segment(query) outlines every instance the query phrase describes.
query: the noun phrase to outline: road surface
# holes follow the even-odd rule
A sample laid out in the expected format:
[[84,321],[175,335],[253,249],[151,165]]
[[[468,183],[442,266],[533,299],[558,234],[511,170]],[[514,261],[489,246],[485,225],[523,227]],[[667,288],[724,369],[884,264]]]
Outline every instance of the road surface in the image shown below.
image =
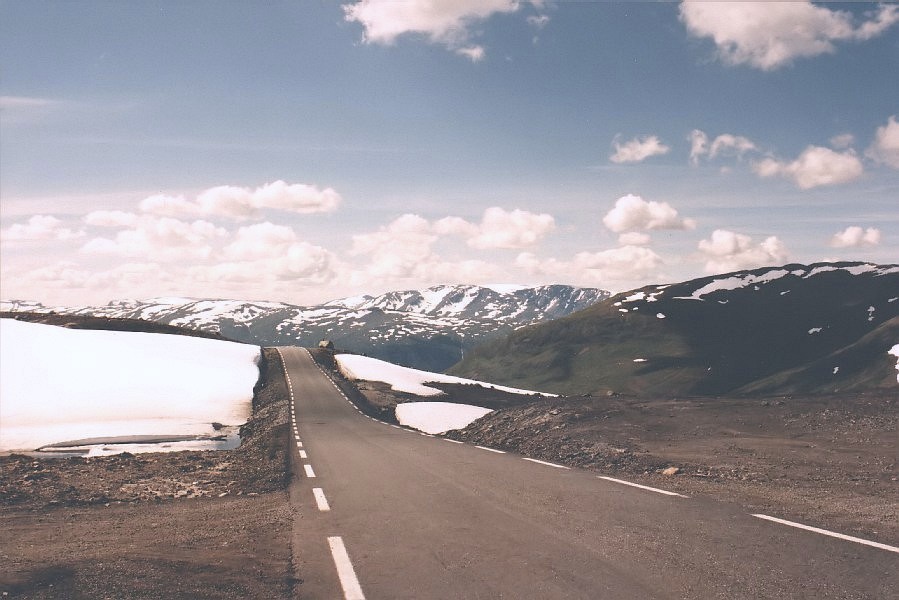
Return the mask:
[[832,537],[746,514],[740,507],[706,498],[690,498],[627,485],[586,470],[571,469],[430,436],[376,421],[361,414],[320,370],[304,348],[280,348],[294,400],[295,429],[291,500],[298,509],[292,539],[299,598],[423,599],[428,598],[592,599],[709,598],[893,598],[899,593],[899,552]]

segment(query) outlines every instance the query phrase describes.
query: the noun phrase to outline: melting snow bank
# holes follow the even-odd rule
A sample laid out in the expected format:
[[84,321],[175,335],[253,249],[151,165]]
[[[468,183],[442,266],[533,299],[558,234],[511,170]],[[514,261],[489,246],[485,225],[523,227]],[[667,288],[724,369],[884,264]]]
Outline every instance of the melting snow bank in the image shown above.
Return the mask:
[[427,372],[397,365],[377,359],[357,355],[345,354],[338,354],[336,358],[340,371],[350,379],[382,382],[390,385],[394,391],[404,392],[420,396],[435,396],[444,394],[441,390],[424,384],[430,383],[447,383],[452,384],[475,385],[515,394],[551,396],[556,395],[508,387],[436,373]]
[[480,407],[463,404],[444,402],[413,402],[398,404],[395,410],[397,419],[400,424],[431,434],[441,434],[454,429],[463,429],[474,421],[493,411],[492,410]]
[[[85,448],[88,441],[108,440],[110,444],[91,450],[94,454],[127,450],[131,452],[196,449],[220,446],[213,438],[221,438],[228,430],[245,423],[251,414],[252,390],[258,378],[259,347],[243,344],[175,335],[67,329],[0,318],[0,451],[31,450],[74,440]],[[125,437],[138,440],[143,436],[172,443],[119,444]]]
[[[892,355],[897,357],[897,364],[896,367],[898,372],[899,370],[899,344],[896,344],[887,352]],[[897,375],[897,382],[899,382],[899,375]]]

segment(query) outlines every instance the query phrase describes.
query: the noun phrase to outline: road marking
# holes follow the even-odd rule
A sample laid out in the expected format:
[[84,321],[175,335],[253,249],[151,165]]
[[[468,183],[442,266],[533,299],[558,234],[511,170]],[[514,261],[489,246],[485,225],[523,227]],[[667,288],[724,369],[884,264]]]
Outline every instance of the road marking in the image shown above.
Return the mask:
[[307,464],[303,465],[306,476],[310,478],[315,478],[316,476],[311,465]]
[[[484,450],[492,452],[501,454],[505,454],[505,452],[503,451],[487,447],[478,445],[474,447]],[[558,465],[552,465],[555,466],[560,466]],[[541,462],[539,461],[534,461],[537,462]],[[548,464],[550,463],[546,463],[544,464]]]
[[319,511],[325,512],[330,511],[330,507],[322,488],[313,488],[313,494]]
[[419,432],[419,436],[420,435],[427,437],[434,437],[433,435],[423,432]]
[[297,441],[301,441],[301,439],[299,435],[297,433],[295,436],[295,440]]
[[686,498],[690,498],[681,494],[648,486],[643,485],[627,481],[606,476],[597,476],[598,478],[641,489],[661,494]]
[[885,544],[871,541],[860,538],[822,529],[761,514],[752,514],[754,517],[805,530],[836,538],[861,544],[885,550],[899,554],[899,547],[892,546]]
[[523,460],[524,460],[544,465],[562,469],[569,470],[570,467],[553,463],[531,458],[524,457]]
[[364,596],[344,544],[342,538],[337,535],[332,537],[328,537],[328,541],[341,585],[346,600],[364,600]]
[[303,443],[301,441],[297,441],[296,444],[298,448],[303,448]]
[[306,451],[302,450],[299,450],[299,455],[301,459],[307,459],[308,457]]
[[464,442],[456,440],[445,438],[441,438],[445,441],[457,444],[463,444]]

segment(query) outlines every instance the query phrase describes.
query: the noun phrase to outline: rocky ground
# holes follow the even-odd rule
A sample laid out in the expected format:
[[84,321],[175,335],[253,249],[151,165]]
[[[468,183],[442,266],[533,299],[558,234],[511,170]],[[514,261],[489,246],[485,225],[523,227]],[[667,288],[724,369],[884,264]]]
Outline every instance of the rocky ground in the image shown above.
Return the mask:
[[290,596],[293,585],[289,536],[293,516],[287,502],[286,484],[289,472],[287,395],[277,354],[266,349],[254,398],[252,419],[241,429],[242,443],[237,449],[224,451],[121,455],[92,458],[49,458],[14,455],[0,457],[0,591],[4,597],[29,598],[273,598]]
[[899,543],[899,400],[894,393],[856,393],[843,395],[769,398],[701,398],[679,399],[595,398],[589,397],[546,399],[496,411],[447,437],[520,453],[527,456],[595,470],[600,473],[691,495],[706,495],[742,504],[749,510],[869,537],[888,543]]

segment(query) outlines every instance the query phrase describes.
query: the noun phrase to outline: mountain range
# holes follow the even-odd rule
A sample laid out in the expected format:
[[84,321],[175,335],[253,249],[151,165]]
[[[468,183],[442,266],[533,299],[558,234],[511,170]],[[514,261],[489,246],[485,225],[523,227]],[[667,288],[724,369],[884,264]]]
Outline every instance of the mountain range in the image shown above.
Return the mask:
[[49,313],[124,319],[137,319],[219,334],[228,339],[264,346],[292,345],[315,346],[322,340],[331,340],[338,350],[368,355],[402,365],[430,371],[443,371],[459,361],[467,351],[488,340],[505,336],[526,325],[562,317],[587,307],[608,297],[610,293],[601,289],[554,285],[536,287],[506,286],[443,285],[421,290],[396,291],[376,296],[365,295],[340,299],[314,306],[297,306],[283,303],[179,298],[116,301],[103,306],[69,307],[49,307],[26,301],[5,301],[0,304],[1,311]]
[[888,354],[899,342],[899,265],[874,265],[863,263],[824,263],[809,265],[791,265],[735,272],[669,285],[653,285],[614,296],[568,317],[518,330],[507,337],[487,342],[449,371],[453,374],[518,387],[572,395],[693,395],[827,393],[875,388],[897,390],[896,357]]

